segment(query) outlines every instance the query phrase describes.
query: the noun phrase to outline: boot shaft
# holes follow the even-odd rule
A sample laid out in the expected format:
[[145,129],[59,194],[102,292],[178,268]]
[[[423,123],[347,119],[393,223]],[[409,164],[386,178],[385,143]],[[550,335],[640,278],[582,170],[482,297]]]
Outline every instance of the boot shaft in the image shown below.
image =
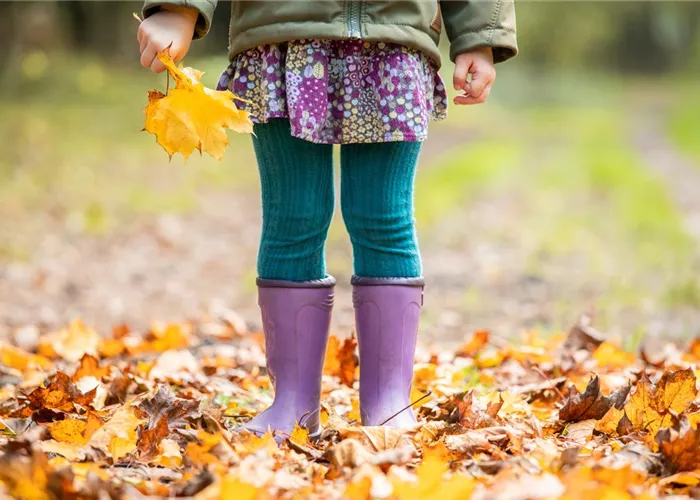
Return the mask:
[[[423,299],[423,280],[418,278],[412,279],[373,279],[353,278],[353,300],[355,311],[360,360],[360,407],[364,425],[378,425],[393,414],[409,404],[419,320]],[[416,421],[409,409],[408,411],[399,420]]]

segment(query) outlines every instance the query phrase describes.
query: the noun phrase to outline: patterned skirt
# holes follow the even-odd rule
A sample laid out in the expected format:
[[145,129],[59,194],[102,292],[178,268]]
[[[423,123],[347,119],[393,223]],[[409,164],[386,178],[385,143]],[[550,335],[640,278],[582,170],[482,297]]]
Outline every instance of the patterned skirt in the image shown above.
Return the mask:
[[250,112],[253,123],[264,123],[271,118],[289,118],[293,136],[316,143],[337,144],[397,141],[424,141],[429,121],[442,119],[446,116],[447,100],[445,86],[434,65],[422,52],[396,44],[364,42],[360,40],[300,40],[287,43],[264,45],[243,52],[236,56],[221,77],[217,88],[231,90],[235,95],[250,102],[237,102],[238,106]]

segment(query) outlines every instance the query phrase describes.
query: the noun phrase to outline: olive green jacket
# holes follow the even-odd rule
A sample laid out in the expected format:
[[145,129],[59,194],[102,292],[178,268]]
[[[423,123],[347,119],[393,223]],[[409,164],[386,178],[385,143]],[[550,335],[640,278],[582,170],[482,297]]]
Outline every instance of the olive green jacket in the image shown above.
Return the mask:
[[[361,39],[373,42],[392,42],[416,48],[424,52],[440,66],[439,39],[443,24],[450,42],[450,56],[452,60],[459,54],[478,47],[488,46],[493,48],[494,60],[500,62],[514,56],[517,52],[515,11],[513,0],[294,0],[279,1],[261,0],[234,1],[231,10],[229,53],[230,58],[249,48],[264,44],[281,42],[297,39]],[[144,17],[152,14],[166,3],[197,8],[200,14],[195,31],[195,39],[207,34],[218,0],[145,0]]]

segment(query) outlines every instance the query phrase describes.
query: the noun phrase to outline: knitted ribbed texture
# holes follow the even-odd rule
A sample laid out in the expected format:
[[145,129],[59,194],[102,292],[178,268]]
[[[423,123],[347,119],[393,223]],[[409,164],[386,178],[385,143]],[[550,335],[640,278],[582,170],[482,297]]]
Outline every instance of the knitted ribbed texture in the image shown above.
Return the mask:
[[[332,145],[311,143],[291,136],[289,121],[285,119],[271,119],[267,123],[255,125],[253,139],[261,180],[263,219],[261,240],[258,258],[258,277],[265,279],[299,281],[317,280],[326,277],[324,245],[334,208]],[[421,142],[390,142],[376,144],[350,144],[341,146],[341,201],[343,217],[353,245],[354,274],[364,277],[421,277],[421,265],[413,218],[413,183]]]
[[262,230],[257,269],[259,278],[295,281],[317,280],[326,277],[324,249],[327,233],[334,211],[333,161],[331,145],[316,144],[290,136],[289,120],[284,119],[272,119],[268,123],[255,125],[253,141],[260,175],[262,199]]
[[350,144],[341,146],[341,201],[343,217],[353,245],[354,273],[362,277],[420,277],[422,272],[420,256],[415,229],[413,202],[413,189],[416,167],[421,147],[421,142],[388,142],[371,144]]

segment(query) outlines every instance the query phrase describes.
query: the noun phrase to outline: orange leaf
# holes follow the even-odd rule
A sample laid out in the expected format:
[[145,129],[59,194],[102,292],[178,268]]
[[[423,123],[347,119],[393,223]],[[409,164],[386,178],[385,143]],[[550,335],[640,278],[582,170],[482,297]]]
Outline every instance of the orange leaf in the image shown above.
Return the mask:
[[47,408],[69,412],[74,411],[76,404],[86,408],[93,400],[96,394],[96,388],[84,394],[80,391],[66,374],[61,372],[57,372],[56,376],[46,389],[41,387],[36,389],[27,396],[31,407],[36,410]]
[[343,384],[351,388],[355,380],[356,370],[358,365],[355,355],[355,349],[357,345],[357,340],[353,337],[345,338],[342,342],[336,337],[332,335],[329,339],[323,370],[325,374],[338,377]]
[[472,357],[480,351],[489,341],[489,332],[485,330],[479,330],[474,333],[471,338],[458,349],[455,354],[462,357]]
[[109,367],[100,367],[99,362],[94,356],[85,353],[80,360],[80,364],[72,378],[73,381],[77,381],[84,377],[89,376],[95,377],[97,380],[101,380],[101,378],[109,374]]
[[43,356],[28,353],[17,347],[4,344],[0,344],[0,363],[11,368],[22,371],[33,369],[37,369],[48,370],[52,368],[52,362],[47,358]]

